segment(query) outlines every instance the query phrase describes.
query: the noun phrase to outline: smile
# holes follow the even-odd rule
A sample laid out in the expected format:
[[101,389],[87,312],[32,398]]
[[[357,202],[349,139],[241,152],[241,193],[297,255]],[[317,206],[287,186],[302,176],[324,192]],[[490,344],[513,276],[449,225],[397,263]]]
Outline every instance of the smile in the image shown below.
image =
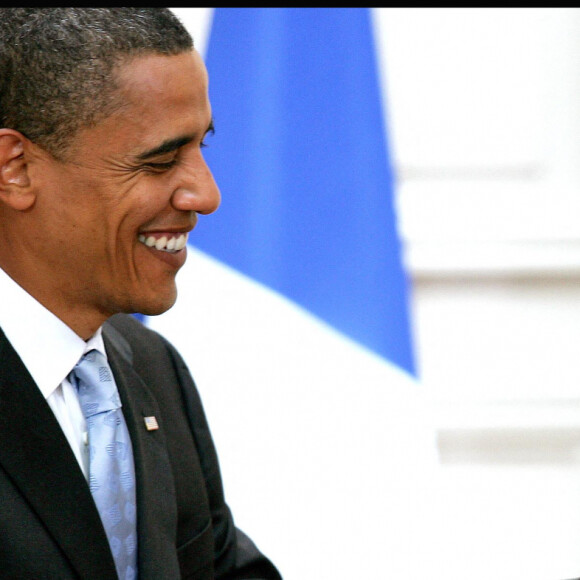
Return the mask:
[[178,235],[163,235],[159,236],[151,235],[146,236],[142,234],[137,237],[139,241],[148,247],[157,249],[157,250],[170,253],[175,253],[183,249],[187,242],[187,234],[183,233]]

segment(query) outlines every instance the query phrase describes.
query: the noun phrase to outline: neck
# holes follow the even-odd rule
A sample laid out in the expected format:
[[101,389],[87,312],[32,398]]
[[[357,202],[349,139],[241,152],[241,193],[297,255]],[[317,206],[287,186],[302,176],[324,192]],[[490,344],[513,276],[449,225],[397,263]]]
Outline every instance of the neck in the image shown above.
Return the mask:
[[85,341],[91,338],[110,315],[109,313],[102,313],[67,298],[63,292],[50,286],[39,283],[43,276],[27,276],[18,268],[13,266],[12,261],[3,259],[0,263],[0,268],[17,284],[38,302],[62,321],[81,338]]

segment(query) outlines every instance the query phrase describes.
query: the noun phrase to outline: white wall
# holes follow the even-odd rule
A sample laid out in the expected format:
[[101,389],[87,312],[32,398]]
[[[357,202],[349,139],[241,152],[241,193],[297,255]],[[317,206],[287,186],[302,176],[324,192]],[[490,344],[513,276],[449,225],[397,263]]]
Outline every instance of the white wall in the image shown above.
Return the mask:
[[[407,261],[414,280],[415,333],[422,380],[432,404],[432,416],[437,426],[444,496],[448,500],[442,516],[448,536],[440,536],[441,551],[449,556],[445,577],[460,578],[471,562],[470,578],[565,578],[580,575],[580,503],[579,499],[580,421],[580,229],[578,221],[580,198],[580,10],[576,9],[404,9],[378,9],[378,33],[381,41],[393,151],[399,177],[398,200]],[[445,537],[454,547],[445,550]]]

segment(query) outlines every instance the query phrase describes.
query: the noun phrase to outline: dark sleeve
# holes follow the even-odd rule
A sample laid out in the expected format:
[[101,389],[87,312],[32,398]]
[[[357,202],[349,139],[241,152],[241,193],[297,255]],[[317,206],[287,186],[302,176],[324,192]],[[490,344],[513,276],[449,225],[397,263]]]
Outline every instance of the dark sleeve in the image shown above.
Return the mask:
[[218,458],[199,394],[186,364],[171,344],[165,341],[166,345],[171,356],[181,385],[187,413],[194,438],[197,447],[206,484],[212,519],[215,543],[214,562],[215,576],[216,580],[282,580],[281,576],[273,564],[258,549],[248,536],[235,527],[231,512],[225,500]]

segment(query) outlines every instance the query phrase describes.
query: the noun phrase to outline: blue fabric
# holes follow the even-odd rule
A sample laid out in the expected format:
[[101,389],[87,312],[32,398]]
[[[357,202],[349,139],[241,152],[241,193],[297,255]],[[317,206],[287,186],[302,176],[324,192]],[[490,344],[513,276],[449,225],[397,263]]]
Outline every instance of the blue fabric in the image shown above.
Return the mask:
[[393,200],[394,178],[390,167],[369,8],[215,8],[206,59],[216,132],[204,154],[222,192],[223,202],[217,213],[201,220],[190,242],[200,249],[293,300],[327,323],[409,372],[415,373],[408,304],[408,282],[402,264]]
[[133,580],[137,578],[137,551],[135,477],[131,442],[121,409],[121,403],[111,370],[104,356],[98,350],[92,350],[83,356],[70,375],[71,383],[76,386],[80,403],[87,422],[90,460],[89,465],[89,481],[90,489],[100,514],[109,542],[120,580]]

